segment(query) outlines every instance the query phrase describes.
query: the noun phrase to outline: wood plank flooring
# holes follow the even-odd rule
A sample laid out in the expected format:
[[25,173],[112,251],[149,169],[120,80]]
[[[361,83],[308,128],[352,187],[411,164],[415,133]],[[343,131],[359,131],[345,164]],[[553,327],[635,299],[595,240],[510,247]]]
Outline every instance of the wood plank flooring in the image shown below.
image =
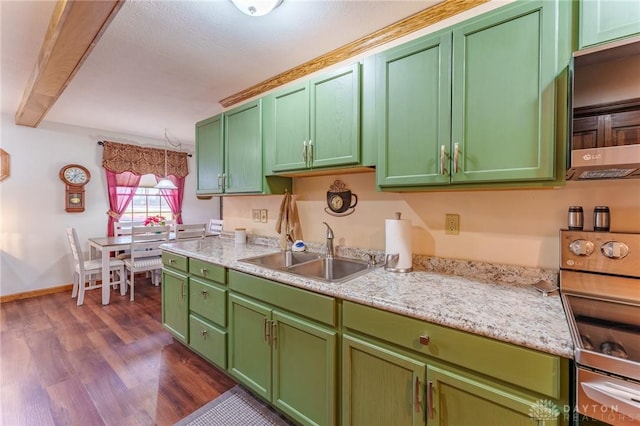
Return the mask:
[[111,292],[111,303],[105,307],[100,304],[100,290],[87,291],[84,306],[77,306],[69,291],[0,304],[0,425],[83,425],[171,425],[235,385],[233,380],[171,337],[161,326],[161,290],[143,279],[136,280],[136,297],[133,303],[116,290]]

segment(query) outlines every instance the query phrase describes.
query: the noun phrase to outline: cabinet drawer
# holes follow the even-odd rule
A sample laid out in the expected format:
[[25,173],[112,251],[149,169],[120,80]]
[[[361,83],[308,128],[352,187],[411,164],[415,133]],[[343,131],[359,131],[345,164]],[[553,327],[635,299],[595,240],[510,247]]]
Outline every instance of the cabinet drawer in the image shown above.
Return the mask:
[[266,303],[273,305],[335,327],[337,326],[337,315],[336,302],[334,298],[318,294],[283,284],[278,283],[232,270],[229,270],[229,287],[230,289],[258,299]]
[[227,332],[219,329],[213,325],[199,318],[192,314],[189,318],[190,330],[190,347],[204,357],[222,368],[226,369],[226,342]]
[[165,266],[173,268],[181,271],[188,272],[188,268],[187,257],[177,254],[165,251],[162,251],[162,261]]
[[215,281],[221,284],[226,284],[225,268],[221,266],[215,265],[208,262],[202,261],[197,259],[189,258],[189,271],[192,276],[196,276],[210,280]]
[[203,280],[191,277],[189,285],[189,304],[190,310],[211,321],[222,327],[226,327],[226,290],[225,288]]
[[[562,363],[560,357],[544,353],[484,337],[369,307],[346,301],[343,304],[343,326],[411,350],[479,372],[554,398],[560,398],[562,391],[561,386],[561,377],[568,363]],[[428,344],[420,344],[421,336],[430,338]]]

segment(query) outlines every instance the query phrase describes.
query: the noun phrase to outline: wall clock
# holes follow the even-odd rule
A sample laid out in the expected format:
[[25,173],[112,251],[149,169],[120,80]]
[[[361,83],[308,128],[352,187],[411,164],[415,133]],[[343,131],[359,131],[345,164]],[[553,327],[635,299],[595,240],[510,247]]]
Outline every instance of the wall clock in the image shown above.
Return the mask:
[[61,167],[59,174],[60,178],[65,184],[65,210],[68,212],[83,212],[85,209],[85,191],[84,186],[90,181],[91,175],[87,168],[76,164],[69,164]]

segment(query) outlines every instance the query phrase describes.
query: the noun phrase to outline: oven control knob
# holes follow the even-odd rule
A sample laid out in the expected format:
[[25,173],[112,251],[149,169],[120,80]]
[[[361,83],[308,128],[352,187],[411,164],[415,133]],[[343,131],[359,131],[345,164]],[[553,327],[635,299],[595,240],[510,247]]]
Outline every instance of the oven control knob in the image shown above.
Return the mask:
[[594,250],[594,246],[593,242],[587,240],[579,239],[572,241],[569,245],[569,249],[571,253],[577,256],[588,256],[592,254]]
[[615,259],[621,259],[627,256],[629,252],[629,247],[625,243],[614,241],[610,241],[605,243],[601,245],[601,251],[604,256],[608,258]]

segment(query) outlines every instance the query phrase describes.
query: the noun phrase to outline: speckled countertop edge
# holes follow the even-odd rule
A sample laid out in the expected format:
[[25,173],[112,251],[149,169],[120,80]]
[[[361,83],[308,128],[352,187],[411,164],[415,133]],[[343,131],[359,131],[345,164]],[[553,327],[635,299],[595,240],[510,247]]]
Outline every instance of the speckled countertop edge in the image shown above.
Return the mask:
[[[206,261],[239,271],[274,280],[319,293],[367,305],[396,313],[568,358],[573,358],[573,345],[568,325],[561,301],[557,295],[545,297],[530,285],[542,278],[554,282],[553,272],[539,274],[531,268],[525,268],[486,264],[479,268],[477,263],[455,260],[442,261],[432,257],[430,262],[441,263],[461,274],[456,275],[417,268],[413,272],[401,274],[389,272],[379,267],[364,275],[342,283],[327,283],[238,261],[242,259],[278,251],[271,241],[253,240],[256,244],[236,244],[223,236],[162,245],[165,250]],[[509,283],[514,275],[524,277],[524,283]],[[506,282],[491,282],[491,276],[506,277]],[[475,269],[481,279],[468,277]],[[337,254],[345,257],[345,251]],[[518,274],[522,270],[530,272]],[[487,274],[486,270],[495,272]]]

